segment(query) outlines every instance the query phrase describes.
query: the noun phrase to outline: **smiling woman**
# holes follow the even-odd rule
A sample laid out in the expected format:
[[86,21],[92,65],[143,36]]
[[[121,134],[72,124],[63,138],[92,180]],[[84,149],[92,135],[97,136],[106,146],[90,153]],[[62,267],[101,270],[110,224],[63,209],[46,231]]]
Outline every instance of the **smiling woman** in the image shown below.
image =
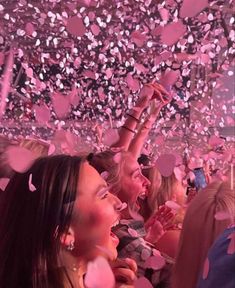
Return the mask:
[[88,261],[100,255],[104,256],[110,260],[116,259],[117,254],[116,247],[119,243],[117,238],[110,230],[117,222],[122,204],[117,197],[109,193],[105,182],[93,168],[85,161],[79,157],[64,156],[60,155],[38,159],[27,172],[22,174],[16,173],[3,193],[1,200],[1,213],[0,234],[5,236],[0,238],[0,287],[19,288],[41,288],[84,287],[83,279]]

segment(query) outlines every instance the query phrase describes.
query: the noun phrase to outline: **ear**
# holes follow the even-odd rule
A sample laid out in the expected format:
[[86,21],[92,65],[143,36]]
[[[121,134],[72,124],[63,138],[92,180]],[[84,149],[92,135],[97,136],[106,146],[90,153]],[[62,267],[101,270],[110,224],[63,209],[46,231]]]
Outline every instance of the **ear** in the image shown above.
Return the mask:
[[73,228],[70,226],[67,232],[68,233],[63,233],[60,238],[60,241],[61,245],[66,246],[66,247],[70,245],[72,243],[70,242],[75,242],[75,234]]

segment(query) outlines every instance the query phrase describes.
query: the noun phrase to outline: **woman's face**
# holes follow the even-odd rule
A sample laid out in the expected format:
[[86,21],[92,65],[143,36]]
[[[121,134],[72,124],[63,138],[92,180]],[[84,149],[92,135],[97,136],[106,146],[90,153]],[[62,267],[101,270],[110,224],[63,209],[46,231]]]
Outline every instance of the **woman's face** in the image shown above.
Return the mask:
[[[86,162],[80,167],[77,196],[74,207],[71,226],[74,232],[75,243],[75,247],[74,251],[78,253],[81,256],[91,259],[101,254],[109,254],[109,258],[115,259],[117,256],[117,252],[116,248],[119,241],[117,237],[111,232],[111,228],[119,221],[119,211],[122,205],[121,201],[115,196],[109,193],[109,190],[105,181],[100,176],[96,170]],[[102,248],[103,249],[97,248],[97,245]]]
[[148,179],[142,174],[140,167],[137,161],[131,155],[127,155],[124,161],[125,161],[123,168],[121,179],[121,186],[120,199],[123,199],[121,200],[127,202],[130,204],[135,204],[139,196],[147,193],[147,190],[150,183]]

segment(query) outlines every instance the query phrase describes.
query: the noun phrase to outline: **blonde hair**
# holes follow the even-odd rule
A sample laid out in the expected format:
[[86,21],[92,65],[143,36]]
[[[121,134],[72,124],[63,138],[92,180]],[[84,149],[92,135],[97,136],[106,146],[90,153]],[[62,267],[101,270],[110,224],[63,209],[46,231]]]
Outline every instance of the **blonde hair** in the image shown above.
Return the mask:
[[[196,287],[197,281],[202,270],[203,264],[209,249],[217,237],[229,224],[234,223],[235,217],[235,199],[234,190],[232,190],[230,181],[224,182],[214,182],[201,191],[199,193],[192,201],[186,212],[183,224],[175,266],[173,271],[172,280],[172,288],[192,288]],[[220,211],[222,212],[229,213],[231,219],[219,220],[221,221],[215,219],[215,214]]]
[[158,208],[158,202],[157,195],[162,182],[162,177],[160,173],[156,167],[152,167],[149,171],[149,177],[148,177],[151,183],[149,189],[147,197],[147,202],[148,206],[151,211],[151,214],[155,212]]
[[121,157],[120,156],[120,160],[117,164],[114,160],[114,156],[118,153],[116,153],[112,151],[108,150],[93,155],[93,154],[88,156],[88,160],[91,166],[92,165],[101,175],[104,171],[108,173],[107,179],[106,180],[111,187],[111,190],[113,194],[118,195],[122,188],[121,183],[121,179],[124,165],[125,165],[127,157],[131,155],[130,153],[125,151],[119,152]]
[[172,200],[176,189],[175,188],[179,181],[176,177],[174,173],[167,177],[162,176],[156,167],[152,167],[149,174],[149,179],[151,183],[151,185],[149,191],[148,200],[148,204],[153,213],[157,210],[158,210],[159,206],[164,205],[166,201]]
[[41,141],[37,139],[24,139],[20,142],[19,146],[27,149],[34,153],[37,157],[43,157],[48,156],[49,144],[45,142]]

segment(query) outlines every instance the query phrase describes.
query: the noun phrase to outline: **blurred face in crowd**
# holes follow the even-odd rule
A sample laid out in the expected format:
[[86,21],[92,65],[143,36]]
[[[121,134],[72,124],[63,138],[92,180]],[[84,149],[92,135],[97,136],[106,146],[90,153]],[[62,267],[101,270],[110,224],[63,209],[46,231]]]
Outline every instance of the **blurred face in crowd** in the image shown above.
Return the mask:
[[121,177],[121,186],[120,199],[123,199],[121,200],[127,202],[130,204],[135,204],[139,196],[147,193],[147,190],[150,183],[149,181],[142,173],[139,165],[135,158],[130,155],[126,155],[124,161]]

